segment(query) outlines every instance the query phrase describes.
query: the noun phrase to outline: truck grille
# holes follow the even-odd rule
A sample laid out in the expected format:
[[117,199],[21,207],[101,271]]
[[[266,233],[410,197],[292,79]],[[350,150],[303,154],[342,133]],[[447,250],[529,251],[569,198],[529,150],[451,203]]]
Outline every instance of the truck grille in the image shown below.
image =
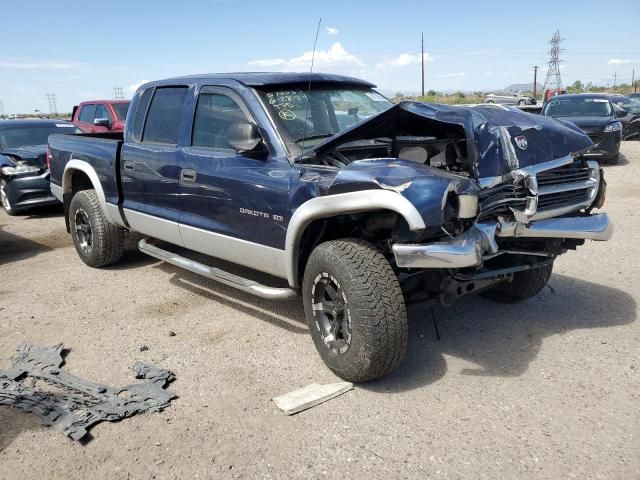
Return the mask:
[[[553,217],[580,210],[587,207],[595,200],[600,178],[599,168],[596,162],[579,159],[565,165],[535,173],[538,189],[536,212],[530,216],[530,220],[534,220]],[[502,184],[484,191],[480,199],[481,218],[494,217],[499,215],[510,217],[514,214],[511,209],[522,211],[531,205],[530,198],[534,196],[522,181],[516,184]]]

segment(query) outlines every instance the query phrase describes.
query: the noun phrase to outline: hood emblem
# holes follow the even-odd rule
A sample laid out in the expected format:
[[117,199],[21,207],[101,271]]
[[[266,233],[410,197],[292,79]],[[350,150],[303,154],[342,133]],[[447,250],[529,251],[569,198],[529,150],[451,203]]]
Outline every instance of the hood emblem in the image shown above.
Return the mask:
[[518,147],[522,150],[526,150],[528,146],[528,142],[527,138],[523,135],[515,137],[515,142]]

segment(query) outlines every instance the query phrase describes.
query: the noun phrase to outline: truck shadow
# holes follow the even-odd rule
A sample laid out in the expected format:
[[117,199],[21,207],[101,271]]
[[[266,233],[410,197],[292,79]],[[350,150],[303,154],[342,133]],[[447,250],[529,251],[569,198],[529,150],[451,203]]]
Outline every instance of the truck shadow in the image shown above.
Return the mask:
[[172,275],[169,281],[171,284],[212,301],[263,321],[292,333],[308,335],[308,329],[305,320],[304,311],[300,299],[295,299],[288,301],[272,301],[241,292],[233,288],[184,270],[166,263],[160,263],[155,267]]
[[0,453],[6,448],[20,435],[24,432],[40,428],[43,428],[37,417],[33,414],[26,413],[12,407],[0,405]]
[[[434,312],[441,338],[437,340],[429,307],[415,306],[409,310],[409,342],[407,356],[399,369],[386,377],[362,386],[369,390],[384,393],[395,393],[422,387],[438,381],[447,373],[447,365],[444,355],[450,355],[472,363],[477,366],[461,370],[459,374],[475,376],[510,377],[522,375],[536,357],[545,338],[554,335],[561,335],[577,329],[593,329],[619,326],[631,323],[636,319],[636,302],[629,294],[621,290],[562,275],[553,275],[549,283],[552,288],[547,288],[537,296],[523,303],[514,305],[499,305],[479,297],[472,297],[449,308],[435,307]],[[590,338],[599,343],[596,331]]]
[[612,168],[621,167],[629,164],[630,163],[626,156],[621,152],[620,152],[618,161],[615,165],[611,165],[605,164],[601,162],[600,165],[605,167],[606,168]]
[[26,259],[36,255],[40,253],[52,250],[52,247],[9,232],[5,230],[3,225],[0,225],[0,265]]

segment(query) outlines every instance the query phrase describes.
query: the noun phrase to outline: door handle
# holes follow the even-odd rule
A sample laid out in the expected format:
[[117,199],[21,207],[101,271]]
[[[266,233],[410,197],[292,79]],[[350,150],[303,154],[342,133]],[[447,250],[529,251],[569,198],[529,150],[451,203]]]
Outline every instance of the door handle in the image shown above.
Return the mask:
[[181,169],[180,179],[185,182],[193,182],[196,180],[197,174],[195,170],[189,169]]
[[131,171],[131,172],[135,171],[135,163],[131,161],[125,161],[124,164],[124,169],[127,171]]

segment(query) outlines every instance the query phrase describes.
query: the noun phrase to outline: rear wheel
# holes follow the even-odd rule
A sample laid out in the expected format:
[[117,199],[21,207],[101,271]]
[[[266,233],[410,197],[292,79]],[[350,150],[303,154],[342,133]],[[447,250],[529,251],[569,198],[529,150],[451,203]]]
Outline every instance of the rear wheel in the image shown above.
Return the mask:
[[389,263],[379,250],[370,243],[357,239],[343,239],[322,243],[312,253],[306,266],[303,283],[303,298],[306,318],[316,347],[323,360],[332,371],[347,381],[362,382],[381,377],[396,368],[404,357],[407,343],[407,318],[403,295],[398,280]]
[[528,270],[515,273],[511,282],[507,283],[502,283],[480,294],[482,296],[495,302],[505,304],[522,302],[538,294],[546,285],[552,273],[553,264],[551,263],[532,270]]
[[3,208],[8,215],[13,216],[17,215],[17,213],[11,204],[6,191],[6,187],[7,183],[4,179],[0,181],[0,199]]
[[84,263],[92,267],[100,267],[110,265],[120,260],[124,250],[124,229],[108,222],[101,207],[95,190],[84,190],[76,193],[71,200],[69,210],[69,224],[74,245],[78,254]]
[[524,100],[519,100],[518,103],[519,106],[524,106],[526,103],[526,101]]

